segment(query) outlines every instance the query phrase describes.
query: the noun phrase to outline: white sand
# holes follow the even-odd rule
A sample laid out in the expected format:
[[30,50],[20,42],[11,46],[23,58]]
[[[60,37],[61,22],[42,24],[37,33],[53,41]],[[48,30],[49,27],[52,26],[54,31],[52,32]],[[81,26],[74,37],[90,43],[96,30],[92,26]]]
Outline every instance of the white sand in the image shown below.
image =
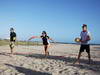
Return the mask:
[[15,51],[14,51],[16,54],[12,56],[9,54],[10,52],[9,46],[0,46],[0,75],[100,75],[100,46],[94,45],[95,46],[91,46],[91,56],[93,61],[92,61],[91,65],[87,64],[88,62],[87,56],[86,52],[83,53],[81,59],[81,63],[80,65],[78,64],[73,65],[72,63],[76,60],[79,50],[79,45],[65,44],[55,44],[55,45],[53,44],[50,48],[49,50],[50,54],[50,56],[46,57],[45,58],[44,53],[43,46],[16,46]]

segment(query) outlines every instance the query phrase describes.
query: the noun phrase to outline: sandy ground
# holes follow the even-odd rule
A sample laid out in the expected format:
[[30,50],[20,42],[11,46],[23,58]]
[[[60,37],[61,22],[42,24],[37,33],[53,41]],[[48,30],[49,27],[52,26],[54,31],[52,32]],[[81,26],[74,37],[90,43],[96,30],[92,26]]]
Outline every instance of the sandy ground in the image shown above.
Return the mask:
[[79,45],[65,44],[54,44],[49,48],[50,56],[46,57],[45,58],[44,53],[43,46],[16,46],[14,52],[16,53],[12,56],[11,54],[10,56],[10,51],[9,46],[0,46],[0,75],[100,75],[100,47],[99,45],[95,45],[91,46],[91,53],[92,61],[90,65],[86,63],[88,63],[87,56],[86,52],[83,53],[81,59],[81,64],[77,64],[73,65],[73,63],[76,59],[79,51]]

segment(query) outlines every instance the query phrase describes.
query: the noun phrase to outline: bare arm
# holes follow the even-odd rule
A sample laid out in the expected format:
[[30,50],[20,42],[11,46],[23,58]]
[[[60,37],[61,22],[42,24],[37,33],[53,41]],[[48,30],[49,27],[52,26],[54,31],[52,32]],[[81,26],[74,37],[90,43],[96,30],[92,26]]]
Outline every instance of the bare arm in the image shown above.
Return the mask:
[[52,42],[56,42],[51,38],[48,39],[51,40]]
[[29,40],[37,38],[42,38],[39,36],[32,36],[32,37],[27,40]]

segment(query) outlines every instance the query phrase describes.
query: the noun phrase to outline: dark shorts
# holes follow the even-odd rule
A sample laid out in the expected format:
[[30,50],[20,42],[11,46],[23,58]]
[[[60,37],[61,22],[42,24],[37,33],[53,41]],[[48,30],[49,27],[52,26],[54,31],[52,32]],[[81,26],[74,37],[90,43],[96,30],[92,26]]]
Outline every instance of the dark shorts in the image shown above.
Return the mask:
[[43,45],[48,45],[48,43],[47,42],[43,42]]
[[80,48],[80,52],[84,52],[85,49],[87,53],[90,53],[90,45],[81,45]]

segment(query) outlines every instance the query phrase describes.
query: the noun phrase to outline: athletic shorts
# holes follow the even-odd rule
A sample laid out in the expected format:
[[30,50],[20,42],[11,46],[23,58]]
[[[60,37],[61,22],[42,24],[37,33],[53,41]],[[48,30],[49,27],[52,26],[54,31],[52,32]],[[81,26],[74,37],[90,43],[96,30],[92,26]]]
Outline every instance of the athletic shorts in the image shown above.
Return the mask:
[[43,41],[43,45],[48,45],[50,43],[44,42]]
[[15,42],[10,42],[10,48],[14,48],[15,46]]
[[90,45],[81,45],[80,48],[80,52],[84,52],[85,49],[87,53],[90,53]]

